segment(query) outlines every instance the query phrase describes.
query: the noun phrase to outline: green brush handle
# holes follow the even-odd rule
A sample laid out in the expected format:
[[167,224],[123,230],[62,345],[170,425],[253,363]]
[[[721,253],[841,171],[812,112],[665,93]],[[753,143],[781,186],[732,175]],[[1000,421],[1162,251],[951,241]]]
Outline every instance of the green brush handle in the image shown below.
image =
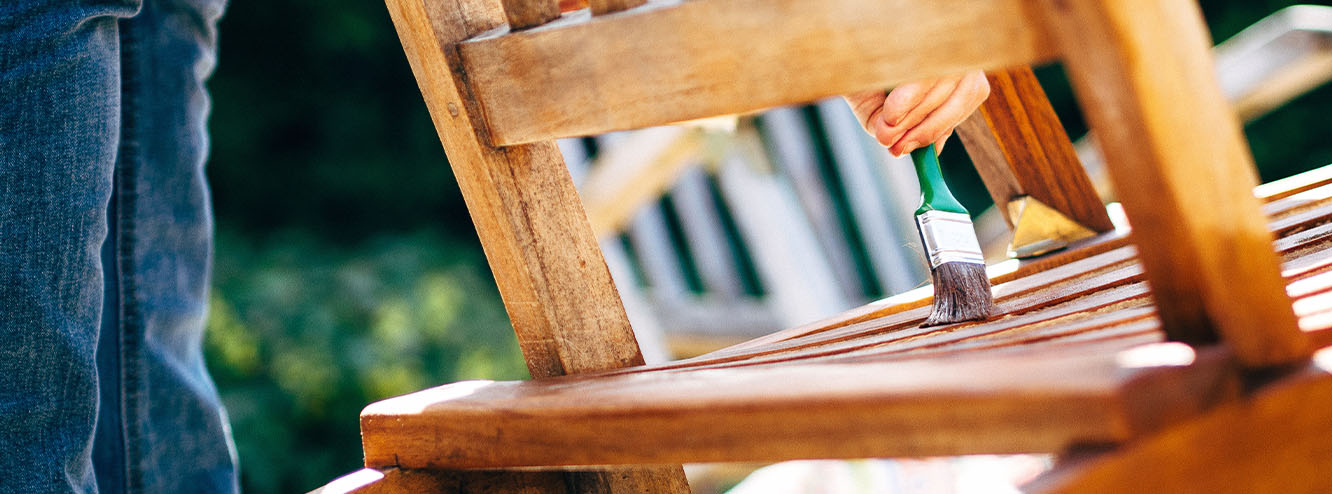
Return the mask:
[[970,214],[951,193],[943,179],[934,143],[929,146],[912,151],[911,155],[918,178],[922,195],[922,203],[915,214],[919,215],[927,211],[934,210],[966,214]]

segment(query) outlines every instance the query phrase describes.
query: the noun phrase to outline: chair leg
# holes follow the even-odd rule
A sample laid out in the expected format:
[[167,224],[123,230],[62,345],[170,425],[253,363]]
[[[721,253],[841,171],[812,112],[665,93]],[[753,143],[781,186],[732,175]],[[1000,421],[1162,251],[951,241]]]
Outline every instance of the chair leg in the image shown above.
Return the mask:
[[1286,365],[1307,359],[1311,349],[1294,316],[1259,202],[1251,193],[1257,178],[1239,123],[1216,80],[1207,31],[1197,4],[1187,0],[1044,0],[1038,3],[1051,36],[1060,46],[1073,87],[1104,150],[1110,175],[1132,229],[1164,332],[1172,340],[1198,345],[1223,340],[1243,366],[1251,368]]
[[1023,197],[1032,197],[1091,231],[1101,233],[1113,230],[1113,225],[1055,112],[1030,67],[1023,66],[986,73],[991,86],[991,94],[978,111],[957,129],[958,133],[995,204],[1012,228],[1019,220],[1011,216],[1009,204]]

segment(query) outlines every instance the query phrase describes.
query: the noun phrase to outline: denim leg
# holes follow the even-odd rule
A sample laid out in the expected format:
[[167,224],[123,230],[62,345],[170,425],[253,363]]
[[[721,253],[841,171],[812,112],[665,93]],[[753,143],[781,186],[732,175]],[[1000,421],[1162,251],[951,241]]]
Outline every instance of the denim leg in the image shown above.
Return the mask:
[[97,401],[97,378],[94,360],[103,287],[98,252],[105,235],[105,210],[110,192],[119,121],[118,18],[129,16],[137,9],[137,1],[56,1],[6,0],[0,3],[0,453],[0,491],[25,493],[95,492],[91,452]]
[[102,422],[98,426],[96,453],[99,483],[103,492],[235,492],[237,488],[235,459],[225,415],[203,361],[202,346],[211,259],[212,220],[204,168],[207,146],[205,123],[210,104],[203,84],[215,64],[216,24],[224,6],[222,1],[190,0],[146,0],[139,15],[120,22],[123,78],[121,135],[112,202],[113,215],[107,260],[109,308],[99,360],[104,371]]

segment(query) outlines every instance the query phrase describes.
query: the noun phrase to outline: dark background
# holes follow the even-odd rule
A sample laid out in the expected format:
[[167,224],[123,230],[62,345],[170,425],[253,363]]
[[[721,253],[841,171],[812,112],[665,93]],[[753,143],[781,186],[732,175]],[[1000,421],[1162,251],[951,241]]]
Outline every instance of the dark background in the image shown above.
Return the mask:
[[[375,1],[329,0],[272,0],[264,2],[234,1],[222,22],[220,65],[210,85],[213,93],[211,180],[214,188],[218,235],[213,300],[205,351],[229,411],[242,463],[242,484],[247,493],[304,492],[360,466],[358,411],[372,400],[466,378],[522,379],[526,374],[464,206],[383,5]],[[1264,181],[1332,163],[1332,87],[1323,87],[1246,127]],[[1215,39],[1222,40],[1289,3],[1277,1],[1229,0],[1202,2]],[[974,212],[988,200],[958,144],[944,154],[951,182]],[[1037,71],[1074,137],[1086,131],[1061,71],[1051,66]]]

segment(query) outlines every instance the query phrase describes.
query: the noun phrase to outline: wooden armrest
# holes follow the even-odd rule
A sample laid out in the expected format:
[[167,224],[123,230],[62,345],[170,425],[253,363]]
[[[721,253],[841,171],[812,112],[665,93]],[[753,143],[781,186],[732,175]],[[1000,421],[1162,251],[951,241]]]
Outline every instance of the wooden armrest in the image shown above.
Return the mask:
[[1196,354],[1183,344],[1166,344],[1155,351],[1166,359],[1141,369],[1125,366],[1112,355],[1015,356],[983,359],[746,367],[682,372],[640,372],[606,376],[570,376],[541,381],[508,382],[470,381],[431,389],[369,405],[360,417],[368,466],[398,465],[410,468],[471,468],[604,465],[891,456],[924,456],[973,453],[1056,452],[1072,444],[1122,442],[1175,419],[1192,415],[1238,394],[1238,375],[1222,354]]

